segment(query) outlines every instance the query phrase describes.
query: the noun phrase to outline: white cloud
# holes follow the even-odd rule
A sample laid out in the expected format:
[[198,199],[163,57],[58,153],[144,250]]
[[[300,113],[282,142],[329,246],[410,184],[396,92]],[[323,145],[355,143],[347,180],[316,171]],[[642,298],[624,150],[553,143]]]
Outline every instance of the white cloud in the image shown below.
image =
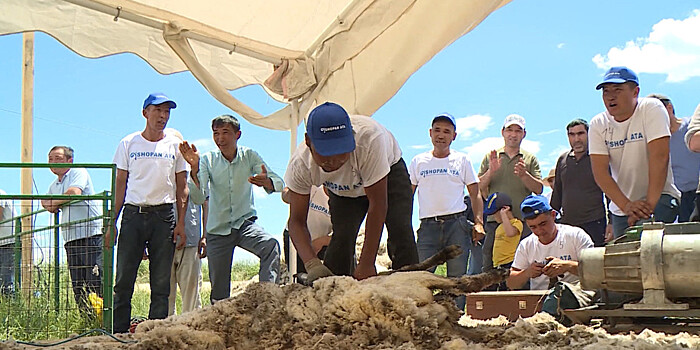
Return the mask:
[[499,148],[503,146],[503,139],[500,137],[489,137],[480,140],[473,144],[469,146],[463,148],[462,151],[466,152],[470,160],[475,168],[478,169],[485,154],[491,151],[491,150]]
[[212,139],[197,139],[195,140],[190,142],[190,143],[195,145],[200,155],[205,152],[207,152],[216,149],[217,147],[214,143]]
[[673,19],[664,19],[655,24],[648,36],[629,41],[622,47],[612,47],[606,55],[597,54],[592,60],[600,69],[607,69],[612,66],[624,65],[630,67],[638,73],[646,73],[667,74],[666,82],[681,82],[693,77],[700,77],[700,24],[700,9],[694,11],[689,17],[681,20]]
[[529,152],[534,154],[537,155],[540,150],[540,143],[539,141],[535,141],[524,139],[521,145],[521,148],[528,151]]
[[558,49],[562,49],[565,45],[565,43],[559,43],[557,46]]
[[421,145],[413,145],[409,146],[410,148],[419,150],[428,149],[432,147],[432,145],[430,144],[423,144]]
[[477,114],[456,119],[457,127],[456,131],[460,140],[467,140],[471,138],[476,133],[482,132],[489,128],[493,124],[491,116],[486,115],[482,115]]
[[252,186],[253,190],[253,194],[255,202],[260,201],[267,199],[269,195],[265,190],[264,188],[257,186],[254,185]]
[[568,145],[558,145],[551,149],[553,150],[548,154],[548,158],[552,158],[556,160],[561,154],[565,152],[570,151],[571,147]]
[[551,134],[556,133],[561,131],[558,129],[553,129],[551,130],[545,131],[537,133],[536,135],[539,136]]

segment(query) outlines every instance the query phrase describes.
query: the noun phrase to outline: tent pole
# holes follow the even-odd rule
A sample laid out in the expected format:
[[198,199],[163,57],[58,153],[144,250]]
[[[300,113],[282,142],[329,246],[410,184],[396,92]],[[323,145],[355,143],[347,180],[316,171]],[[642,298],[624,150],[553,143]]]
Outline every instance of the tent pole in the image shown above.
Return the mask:
[[[33,97],[34,75],[34,32],[25,32],[23,35],[23,70],[21,126],[21,163],[32,163],[33,159]],[[27,295],[31,294],[33,262],[32,251],[33,233],[21,235],[22,249],[21,257],[22,265],[21,271],[22,289]],[[32,194],[33,171],[32,168],[21,168],[21,194]],[[32,216],[26,216],[22,218],[22,232],[32,232]],[[32,200],[22,200],[21,209],[22,216],[32,211]]]
[[[292,99],[291,104],[290,133],[290,159],[296,150],[297,142],[297,134],[299,110],[299,103],[297,99]],[[290,236],[289,253],[289,261],[287,261],[288,266],[290,275],[290,281],[295,283],[294,277],[297,273],[298,269],[297,264],[297,250],[292,242]]]

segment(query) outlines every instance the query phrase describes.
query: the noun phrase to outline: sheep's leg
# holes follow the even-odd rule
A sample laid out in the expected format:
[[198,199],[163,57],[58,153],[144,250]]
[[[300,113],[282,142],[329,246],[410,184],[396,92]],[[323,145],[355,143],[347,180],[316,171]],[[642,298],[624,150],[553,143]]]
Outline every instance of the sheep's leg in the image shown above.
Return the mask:
[[395,270],[384,271],[378,274],[381,275],[388,275],[396,272],[413,271],[421,271],[428,270],[432,268],[440,265],[458,256],[464,252],[459,245],[450,245],[441,250],[421,263],[404,266],[402,268]]

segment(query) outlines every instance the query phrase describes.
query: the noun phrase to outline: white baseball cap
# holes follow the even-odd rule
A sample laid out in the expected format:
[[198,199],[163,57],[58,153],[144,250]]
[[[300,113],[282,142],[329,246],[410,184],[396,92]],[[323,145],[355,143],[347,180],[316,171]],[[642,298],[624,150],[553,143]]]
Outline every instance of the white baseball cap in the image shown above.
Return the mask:
[[509,114],[505,119],[503,126],[503,128],[507,128],[509,126],[514,124],[519,126],[523,129],[525,129],[525,119],[521,116],[517,114]]

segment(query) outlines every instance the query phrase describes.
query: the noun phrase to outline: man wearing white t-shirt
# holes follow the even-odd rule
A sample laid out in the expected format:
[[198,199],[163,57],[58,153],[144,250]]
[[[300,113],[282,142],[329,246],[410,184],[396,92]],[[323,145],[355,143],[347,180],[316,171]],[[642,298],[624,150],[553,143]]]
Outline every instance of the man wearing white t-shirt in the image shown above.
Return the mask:
[[[408,168],[413,191],[418,193],[419,213],[421,223],[418,233],[417,243],[420,261],[425,260],[446,246],[458,243],[466,252],[447,263],[448,276],[461,276],[467,272],[467,260],[469,260],[469,275],[481,273],[481,247],[475,244],[484,235],[482,214],[483,202],[478,185],[478,178],[466,154],[449,149],[456,136],[456,122],[451,114],[442,114],[434,117],[429,133],[433,146],[433,150],[419,154],[413,158]],[[465,185],[468,191],[475,220],[474,229],[478,237],[472,235],[471,225],[467,220],[465,213],[467,206],[463,201]]]
[[[418,193],[420,226],[417,232],[417,245],[419,258],[422,262],[447,246],[457,244],[465,251],[458,256],[447,261],[447,277],[457,277],[466,274],[473,275],[481,272],[482,262],[481,246],[476,243],[485,235],[483,225],[483,201],[479,189],[477,176],[466,154],[451,150],[450,146],[456,137],[456,122],[451,114],[442,114],[434,117],[429,133],[434,149],[420,154],[413,158],[408,168],[413,191]],[[463,201],[465,185],[469,193],[475,222],[473,228],[466,216],[467,205]],[[458,309],[464,309],[465,297],[458,297],[456,301]]]
[[593,118],[590,124],[589,139],[589,150],[595,181],[611,201],[610,205],[614,237],[620,237],[627,227],[652,218],[656,221],[673,222],[678,214],[678,204],[680,193],[673,183],[672,173],[669,164],[669,145],[670,135],[668,114],[663,104],[655,98],[639,98],[639,82],[635,73],[627,67],[612,67],[607,71],[602,82],[595,89],[602,89],[602,97],[606,110]]
[[[334,103],[327,102],[315,108],[308,117],[305,141],[291,158],[285,176],[285,182],[290,189],[290,208],[289,231],[291,239],[304,263],[310,281],[333,274],[348,275],[361,279],[376,275],[375,260],[385,222],[388,233],[387,246],[393,269],[419,262],[411,223],[412,207],[412,197],[410,181],[398,144],[389,131],[371,118],[364,116],[349,116],[342,107]],[[329,207],[333,229],[333,234],[323,263],[315,256],[307,226],[310,192],[312,187],[324,185],[329,191]],[[366,216],[365,239],[357,266],[353,272],[355,243],[359,228]]]
[[[142,114],[146,120],[145,131],[132,133],[120,141],[114,159],[117,169],[115,199],[115,221],[123,211],[118,241],[116,279],[114,287],[114,333],[121,333],[129,331],[131,311],[131,300],[137,273],[145,248],[148,248],[151,297],[149,319],[162,319],[168,317],[168,298],[170,291],[170,274],[175,246],[179,249],[185,245],[185,213],[187,193],[187,165],[178,148],[180,141],[175,135],[163,133],[170,116],[170,110],[176,107],[176,103],[161,93],[153,93],[144,101]],[[175,207],[178,213],[177,223],[174,214]],[[113,239],[110,232],[104,240]]]
[[574,283],[578,281],[578,260],[582,249],[594,247],[593,241],[587,233],[578,227],[555,223],[557,213],[551,207],[544,196],[538,195],[530,195],[521,203],[521,211],[526,224],[531,230],[533,234],[527,237],[520,242],[516,251],[510,274],[506,280],[507,286],[511,289],[520,289],[530,280],[530,290],[547,290],[549,285],[549,278],[564,275],[560,280],[567,282]]
[[[328,197],[326,190],[323,186],[313,186],[310,193],[309,206],[309,210],[307,220],[307,225],[311,238],[311,244],[317,257],[322,260],[324,259],[326,250],[331,238],[332,230],[332,224],[329,210],[328,209]],[[285,261],[290,262],[289,251],[290,240],[288,226],[283,231],[284,251]],[[289,188],[285,187],[282,192],[281,197],[284,202],[289,204]],[[297,254],[297,272],[306,272],[301,259]]]

